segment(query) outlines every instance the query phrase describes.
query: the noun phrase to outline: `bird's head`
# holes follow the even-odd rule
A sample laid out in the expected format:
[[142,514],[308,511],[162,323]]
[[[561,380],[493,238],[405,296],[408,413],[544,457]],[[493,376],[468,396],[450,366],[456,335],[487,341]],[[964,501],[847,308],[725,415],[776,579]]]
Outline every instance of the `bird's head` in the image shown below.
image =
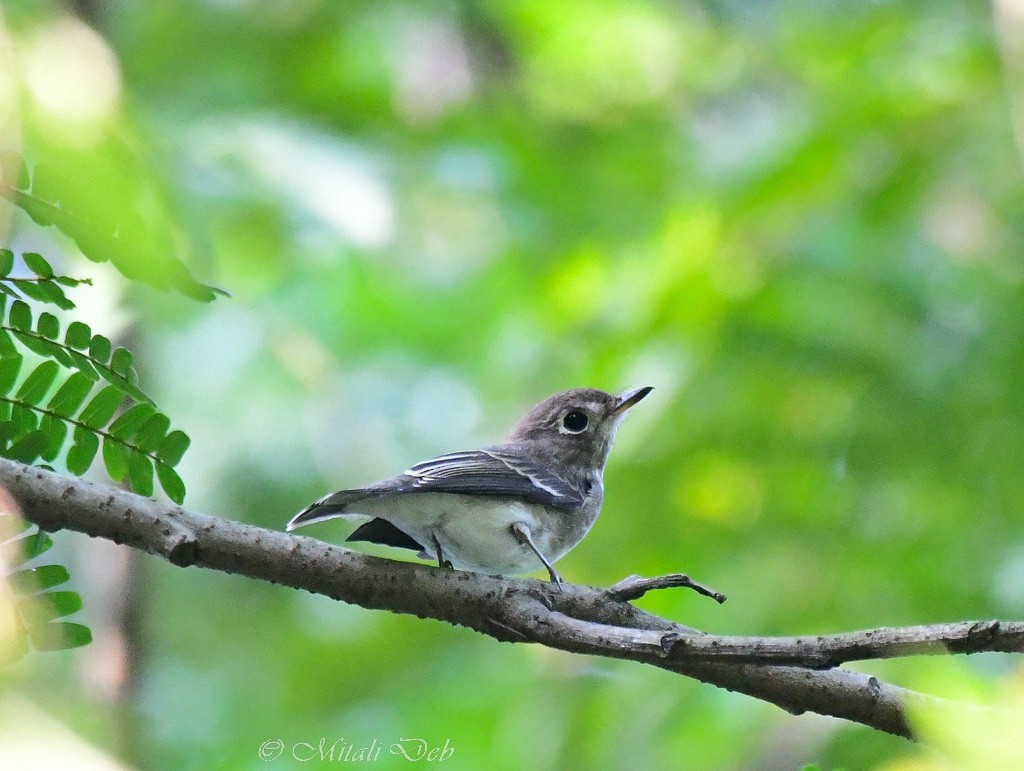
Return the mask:
[[588,388],[573,389],[555,394],[532,408],[519,422],[508,437],[509,442],[538,442],[548,448],[552,456],[571,466],[595,469],[603,469],[619,424],[629,409],[649,394],[653,387],[642,387],[615,394]]

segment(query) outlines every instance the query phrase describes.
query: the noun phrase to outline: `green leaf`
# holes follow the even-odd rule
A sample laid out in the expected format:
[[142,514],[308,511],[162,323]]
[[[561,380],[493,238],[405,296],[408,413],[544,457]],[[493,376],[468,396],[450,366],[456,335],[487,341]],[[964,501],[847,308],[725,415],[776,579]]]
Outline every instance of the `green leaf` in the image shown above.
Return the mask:
[[25,433],[37,429],[39,422],[39,415],[36,410],[23,404],[13,404],[11,407],[11,421],[18,426],[20,432]]
[[[117,386],[120,390],[136,401],[148,403],[152,405],[152,400],[133,383],[132,380],[115,372],[108,367],[101,365],[98,370],[104,379],[113,385]],[[129,374],[134,380],[135,374],[134,370],[129,370]]]
[[27,295],[42,302],[51,303],[65,310],[75,309],[75,304],[67,297],[63,290],[53,279],[41,280],[37,282],[21,282],[15,278],[14,283]]
[[68,327],[65,336],[65,343],[69,346],[76,349],[83,350],[88,348],[92,338],[92,333],[90,327],[85,323],[78,321],[74,321]]
[[28,304],[21,300],[17,300],[12,303],[8,317],[11,325],[16,328],[27,331],[31,331],[32,327],[32,315],[31,310]]
[[40,419],[40,429],[49,438],[46,447],[40,454],[43,459],[47,461],[55,460],[63,446],[68,434],[68,425],[61,419],[52,415],[46,414]]
[[46,623],[72,614],[82,609],[82,600],[78,592],[64,590],[45,593],[22,599],[19,603],[18,608],[20,613],[29,625]]
[[14,255],[12,251],[8,249],[0,249],[0,277],[5,277],[9,275],[14,265]]
[[36,430],[25,435],[15,442],[3,453],[5,457],[27,464],[33,463],[47,448],[50,438],[46,431]]
[[78,279],[66,276],[55,276],[53,280],[62,285],[73,288],[83,284],[92,285],[92,280],[88,278],[84,279]]
[[26,560],[35,558],[49,550],[53,545],[52,537],[46,532],[38,528],[35,534],[24,539],[23,542],[23,553]]
[[16,398],[30,404],[36,405],[40,403],[54,382],[59,371],[59,366],[56,361],[49,360],[41,363],[36,368],[25,380],[19,389]]
[[45,593],[44,597],[47,602],[53,609],[56,614],[55,618],[70,615],[82,609],[83,604],[80,596],[77,592],[71,591],[64,590]]
[[127,376],[131,370],[133,361],[133,357],[130,351],[120,346],[114,351],[110,361],[110,366],[113,371],[123,376]]
[[85,373],[75,372],[68,378],[51,399],[48,405],[48,409],[62,416],[69,417],[77,411],[86,399],[93,386],[93,381]]
[[49,533],[37,528],[36,532],[21,539],[22,555],[22,560],[27,561],[33,559],[47,552],[53,547],[54,543],[52,538]]
[[41,282],[35,279],[15,278],[9,280],[21,293],[30,298],[42,302],[50,302],[46,292]]
[[142,426],[145,422],[155,414],[155,409],[149,403],[138,403],[127,410],[110,425],[109,433],[115,436],[126,440],[132,437]]
[[69,352],[57,343],[33,333],[14,330],[12,333],[15,338],[25,346],[42,357],[54,359],[66,367],[74,366]]
[[54,340],[44,339],[40,341],[46,349],[50,357],[56,360],[63,366],[70,369],[74,367],[74,361],[69,350]]
[[68,622],[58,622],[28,626],[27,631],[33,647],[38,651],[43,652],[69,649],[86,645],[93,641],[90,629],[83,624]]
[[149,457],[139,452],[131,452],[129,458],[128,477],[132,490],[139,495],[152,496],[153,492],[153,463]]
[[73,363],[73,364],[79,371],[88,376],[90,380],[95,382],[101,378],[96,368],[86,355],[72,349],[68,351]]
[[0,421],[0,442],[5,446],[19,437],[25,432],[18,424],[12,420]]
[[49,302],[64,310],[70,310],[75,308],[75,304],[66,295],[61,287],[57,284],[55,280],[51,280],[43,281],[38,284],[40,294],[44,299],[44,301]]
[[53,270],[47,260],[37,253],[31,252],[22,255],[27,267],[38,276],[42,278],[49,278],[53,276]]
[[104,438],[102,452],[104,463],[109,476],[116,482],[121,482],[129,470],[129,450],[124,444],[108,436]]
[[79,420],[87,426],[97,429],[101,428],[109,422],[124,399],[124,393],[114,385],[108,385],[92,398],[82,411]]
[[17,594],[32,594],[67,582],[70,577],[65,567],[61,565],[47,565],[39,567],[19,570],[12,573],[7,577],[8,583]]
[[155,451],[165,436],[170,425],[170,421],[165,414],[157,413],[150,418],[138,433],[136,437],[136,444],[143,452],[150,453]]
[[190,445],[191,440],[185,433],[179,430],[176,430],[169,433],[160,443],[156,451],[157,457],[167,465],[173,467],[177,465]]
[[76,426],[73,434],[74,440],[72,447],[68,451],[66,459],[66,467],[71,474],[79,476],[83,475],[89,468],[99,448],[99,440],[97,435],[80,426]]
[[11,331],[12,336],[25,347],[44,358],[50,358],[47,346],[48,341],[39,337],[35,332],[27,332],[16,329]]
[[17,349],[13,341],[9,332],[5,329],[0,328],[0,357],[5,357],[12,356],[17,354]]
[[56,316],[48,312],[42,312],[37,321],[37,330],[39,334],[48,339],[53,340],[59,336],[60,330],[60,324]]
[[53,225],[76,241],[84,256],[93,261],[110,261],[127,276],[163,288],[173,287],[189,295],[208,301],[214,299],[216,291],[195,281],[184,264],[177,259],[180,246],[177,234],[167,220],[166,213],[147,207],[145,218],[137,213],[137,202],[144,190],[150,198],[155,195],[152,185],[142,183],[143,161],[127,143],[108,136],[104,151],[98,152],[93,148],[73,149],[65,146],[56,151],[48,144],[47,164],[36,164],[27,187],[15,191],[13,202],[41,226]]
[[8,394],[12,389],[20,372],[21,366],[23,362],[23,357],[17,354],[12,356],[6,356],[0,359],[0,394]]
[[177,504],[182,504],[186,493],[186,489],[182,480],[175,470],[169,466],[161,462],[157,462],[155,465],[158,478],[161,486],[169,498]]
[[101,335],[97,335],[93,337],[89,347],[89,354],[91,358],[103,363],[106,363],[110,357],[112,345],[109,339]]
[[43,554],[53,546],[53,541],[48,533],[36,527],[19,534],[0,544],[0,552],[5,560],[6,564],[20,564]]

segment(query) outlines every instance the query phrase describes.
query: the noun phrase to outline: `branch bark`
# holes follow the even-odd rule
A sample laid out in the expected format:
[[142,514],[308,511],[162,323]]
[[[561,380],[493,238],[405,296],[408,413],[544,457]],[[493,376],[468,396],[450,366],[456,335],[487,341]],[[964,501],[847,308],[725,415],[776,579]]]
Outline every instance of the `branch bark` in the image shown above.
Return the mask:
[[160,556],[179,566],[196,566],[282,584],[367,608],[410,614],[464,626],[505,642],[534,642],[567,651],[637,661],[767,701],[795,714],[811,711],[849,720],[904,737],[912,737],[905,707],[910,700],[930,698],[836,666],[847,661],[927,654],[991,651],[1024,652],[1024,622],[981,621],[866,631],[819,637],[747,637],[710,635],[635,608],[629,601],[650,590],[675,586],[701,586],[679,575],[649,580],[631,576],[609,589],[565,584],[561,590],[544,581],[495,577],[373,557],[312,539],[195,513],[122,491],[0,458],[0,485],[8,489],[22,508],[23,516],[47,530],[71,529]]

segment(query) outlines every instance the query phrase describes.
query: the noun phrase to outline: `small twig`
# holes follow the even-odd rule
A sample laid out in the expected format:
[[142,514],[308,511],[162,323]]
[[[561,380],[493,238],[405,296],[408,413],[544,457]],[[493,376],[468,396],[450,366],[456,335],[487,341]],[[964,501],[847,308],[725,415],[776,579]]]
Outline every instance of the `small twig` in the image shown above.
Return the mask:
[[[34,283],[43,283],[54,280],[55,276],[34,276],[30,277],[8,276],[4,276],[0,281],[9,282]],[[75,279],[65,276],[60,276],[60,278],[70,279],[79,284],[84,284],[92,286],[92,278]]]
[[750,636],[688,635],[674,631],[664,634],[663,643],[670,660],[689,661],[730,662],[740,664],[765,664],[828,669],[852,661],[957,653],[968,654],[985,652],[1024,653],[1024,622],[989,620],[985,621],[968,621],[897,628],[881,628],[822,636],[794,637],[756,637]]
[[670,574],[664,576],[649,578],[644,578],[638,575],[632,575],[625,578],[606,590],[607,594],[613,599],[624,602],[638,599],[650,591],[669,588],[689,588],[700,594],[711,598],[720,604],[725,602],[727,598],[725,594],[721,593],[695,581],[685,574]]

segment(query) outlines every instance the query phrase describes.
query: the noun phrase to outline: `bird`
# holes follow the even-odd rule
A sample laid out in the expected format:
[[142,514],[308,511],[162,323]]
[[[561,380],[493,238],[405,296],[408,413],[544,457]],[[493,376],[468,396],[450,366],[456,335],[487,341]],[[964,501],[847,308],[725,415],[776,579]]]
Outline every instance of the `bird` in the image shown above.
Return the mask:
[[614,394],[593,388],[577,388],[556,393],[530,409],[501,444],[446,454],[418,463],[399,475],[363,487],[332,492],[304,508],[287,523],[287,531],[338,517],[371,516],[346,539],[415,550],[423,560],[436,558],[439,567],[510,576],[546,569],[552,582],[561,587],[562,578],[552,565],[576,546],[591,529],[600,513],[604,495],[603,472],[618,428],[626,413],[654,389],[648,385]]

